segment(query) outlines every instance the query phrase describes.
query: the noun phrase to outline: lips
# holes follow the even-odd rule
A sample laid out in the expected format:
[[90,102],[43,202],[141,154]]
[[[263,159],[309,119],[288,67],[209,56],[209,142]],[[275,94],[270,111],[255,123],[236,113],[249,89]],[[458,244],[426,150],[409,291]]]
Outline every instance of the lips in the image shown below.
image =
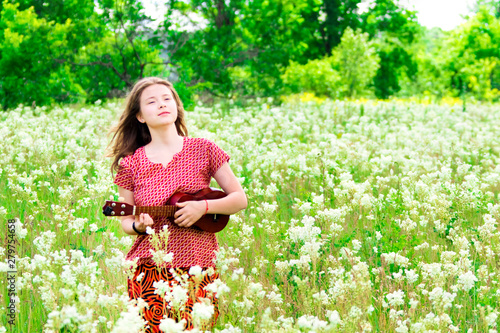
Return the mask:
[[161,113],[157,116],[166,115],[170,114],[170,112],[169,112],[163,112]]

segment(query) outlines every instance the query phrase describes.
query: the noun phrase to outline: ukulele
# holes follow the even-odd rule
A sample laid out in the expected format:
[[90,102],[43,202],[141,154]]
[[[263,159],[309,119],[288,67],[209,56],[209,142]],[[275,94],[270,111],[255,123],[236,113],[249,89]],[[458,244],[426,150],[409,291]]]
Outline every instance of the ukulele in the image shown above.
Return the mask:
[[[122,216],[133,215],[138,216],[142,213],[146,213],[152,216],[156,216],[173,217],[178,208],[174,204],[187,201],[197,201],[217,199],[225,197],[227,194],[220,190],[214,190],[210,188],[205,188],[194,194],[190,194],[179,192],[177,192],[172,195],[164,206],[134,206],[126,203],[113,201],[107,201],[103,207],[103,214],[106,216]],[[215,214],[206,214],[194,223],[192,227],[214,233],[221,231],[225,228],[229,220],[229,215]]]

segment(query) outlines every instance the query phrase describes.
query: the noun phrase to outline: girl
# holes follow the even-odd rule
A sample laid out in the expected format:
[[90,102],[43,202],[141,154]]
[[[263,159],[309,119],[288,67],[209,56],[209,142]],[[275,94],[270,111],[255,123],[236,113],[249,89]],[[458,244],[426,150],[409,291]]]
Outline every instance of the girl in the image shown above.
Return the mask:
[[[212,176],[228,196],[220,199],[201,201],[189,201],[176,204],[178,208],[173,218],[161,217],[152,217],[143,213],[139,217],[125,216],[120,219],[124,233],[137,236],[133,245],[126,258],[130,260],[138,258],[138,265],[133,278],[128,280],[128,292],[132,299],[142,298],[149,306],[145,311],[144,318],[150,323],[147,332],[159,332],[159,324],[164,315],[173,319],[174,315],[168,308],[166,303],[155,291],[153,283],[162,280],[174,285],[178,274],[188,274],[191,267],[197,266],[202,267],[205,273],[202,281],[197,281],[195,293],[197,299],[210,297],[214,308],[212,326],[216,322],[218,314],[218,305],[216,296],[202,289],[219,277],[214,268],[218,245],[215,234],[189,227],[206,213],[231,215],[247,207],[246,195],[228,164],[229,156],[214,143],[205,139],[188,137],[184,117],[184,111],[182,103],[171,83],[163,79],[151,77],[142,79],[136,83],[128,97],[125,109],[116,128],[111,142],[112,170],[117,172],[114,181],[124,202],[140,206],[163,206],[175,192],[194,193],[209,186]],[[156,267],[151,258],[151,237],[146,231],[149,226],[156,232],[162,231],[164,225],[168,226],[169,235],[166,252],[173,253],[173,260],[164,267]],[[193,301],[190,297],[185,305],[185,311],[182,315],[187,329],[193,328],[191,315]]]

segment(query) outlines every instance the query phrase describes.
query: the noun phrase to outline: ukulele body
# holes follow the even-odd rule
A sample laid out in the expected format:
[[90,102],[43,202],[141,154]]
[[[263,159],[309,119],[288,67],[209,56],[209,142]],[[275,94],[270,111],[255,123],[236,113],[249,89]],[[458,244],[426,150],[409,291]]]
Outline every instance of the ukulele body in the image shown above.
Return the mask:
[[[174,193],[169,199],[166,204],[174,206],[177,203],[188,201],[200,201],[216,199],[222,198],[227,195],[222,191],[217,190],[213,190],[209,188],[205,188],[194,194],[190,194],[179,192]],[[214,233],[221,231],[225,228],[229,220],[229,215],[215,214],[207,214],[202,216],[198,221],[194,223],[192,227],[206,231]]]

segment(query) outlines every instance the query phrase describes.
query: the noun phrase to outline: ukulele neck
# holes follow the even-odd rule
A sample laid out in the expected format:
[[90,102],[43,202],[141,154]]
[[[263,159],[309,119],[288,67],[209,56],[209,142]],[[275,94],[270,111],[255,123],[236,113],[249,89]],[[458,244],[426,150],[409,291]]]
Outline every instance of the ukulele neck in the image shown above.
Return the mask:
[[164,206],[135,206],[133,215],[139,216],[142,213],[146,213],[150,215],[151,216],[159,216],[170,217],[174,216],[177,207],[173,205],[168,205]]

